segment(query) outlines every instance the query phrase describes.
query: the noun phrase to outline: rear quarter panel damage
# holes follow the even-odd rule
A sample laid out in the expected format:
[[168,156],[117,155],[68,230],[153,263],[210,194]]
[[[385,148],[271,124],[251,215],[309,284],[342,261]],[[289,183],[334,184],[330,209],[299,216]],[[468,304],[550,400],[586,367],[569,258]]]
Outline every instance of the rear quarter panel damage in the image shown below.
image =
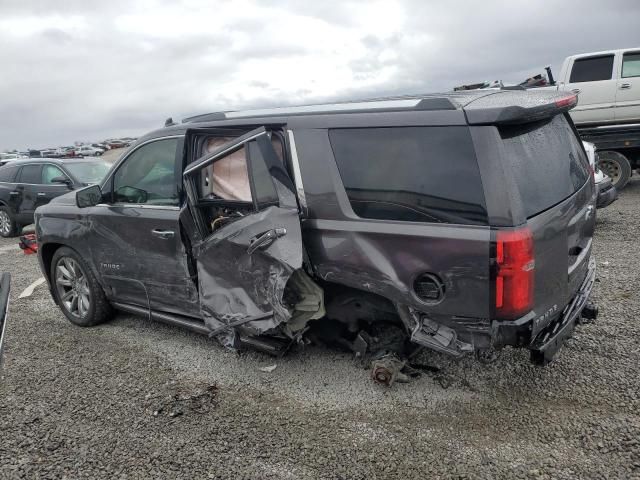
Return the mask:
[[[401,303],[426,312],[436,321],[447,321],[456,316],[488,319],[490,311],[489,253],[491,231],[488,227],[445,224],[430,224],[369,220],[358,217],[351,207],[334,158],[326,129],[294,129],[310,219],[303,221],[303,239],[316,273],[322,279],[382,295],[395,303]],[[418,275],[427,272],[435,274],[444,282],[446,289],[445,297],[437,303],[426,304],[413,295],[413,282]],[[418,176],[429,172],[415,172]]]

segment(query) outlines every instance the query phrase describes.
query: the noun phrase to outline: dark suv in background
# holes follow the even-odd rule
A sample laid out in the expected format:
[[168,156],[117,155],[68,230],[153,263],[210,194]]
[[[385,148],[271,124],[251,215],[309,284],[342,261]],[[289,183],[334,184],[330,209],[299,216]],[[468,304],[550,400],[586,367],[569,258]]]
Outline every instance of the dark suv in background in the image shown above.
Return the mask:
[[0,167],[0,236],[9,237],[17,235],[20,231],[21,226],[33,223],[35,209],[56,197],[72,190],[96,183],[103,179],[110,167],[105,161],[85,161],[42,158],[30,160],[17,160]]
[[81,326],[94,325],[110,318],[114,307],[214,336],[228,347],[247,345],[269,351],[284,351],[296,342],[331,339],[357,351],[381,349],[403,355],[418,345],[456,356],[510,346],[530,348],[534,363],[549,362],[584,310],[596,274],[591,252],[595,220],[595,189],[587,158],[567,111],[576,104],[576,97],[545,92],[479,91],[351,103],[207,114],[152,132],[138,141],[100,184],[59,197],[36,211],[39,259],[54,298],[69,320]]

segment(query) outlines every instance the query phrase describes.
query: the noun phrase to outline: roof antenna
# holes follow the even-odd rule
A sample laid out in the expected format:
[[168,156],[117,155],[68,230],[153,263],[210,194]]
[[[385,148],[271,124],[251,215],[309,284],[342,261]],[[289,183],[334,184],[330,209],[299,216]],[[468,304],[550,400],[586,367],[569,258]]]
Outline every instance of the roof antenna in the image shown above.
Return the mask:
[[164,128],[165,127],[167,127],[172,126],[177,124],[173,121],[172,117],[170,117],[165,120]]

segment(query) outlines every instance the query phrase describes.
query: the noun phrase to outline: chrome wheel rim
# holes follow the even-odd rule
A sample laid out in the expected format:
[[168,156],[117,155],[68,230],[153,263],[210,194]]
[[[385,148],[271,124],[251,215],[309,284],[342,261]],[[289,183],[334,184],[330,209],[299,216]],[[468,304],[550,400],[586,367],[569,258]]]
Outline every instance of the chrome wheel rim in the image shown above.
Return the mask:
[[88,282],[86,276],[76,261],[69,257],[63,257],[57,263],[55,272],[56,286],[60,301],[66,310],[73,315],[77,317],[82,318],[87,315],[91,305],[91,297]]
[[621,174],[621,170],[620,166],[617,162],[610,160],[603,160],[601,157],[599,164],[600,168],[609,176],[614,184],[616,184],[620,178]]
[[7,235],[10,233],[11,229],[11,220],[7,212],[3,211],[0,211],[0,233]]

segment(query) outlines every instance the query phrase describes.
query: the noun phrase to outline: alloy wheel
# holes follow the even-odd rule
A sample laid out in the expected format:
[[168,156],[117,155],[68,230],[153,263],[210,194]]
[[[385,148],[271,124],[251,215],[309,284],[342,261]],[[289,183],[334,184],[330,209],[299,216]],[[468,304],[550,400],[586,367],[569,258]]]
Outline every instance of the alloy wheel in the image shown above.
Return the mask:
[[91,296],[88,283],[87,278],[77,261],[69,257],[61,257],[57,264],[55,272],[55,281],[59,299],[66,310],[73,315],[82,318],[87,315],[91,305]]
[[8,213],[5,211],[0,211],[0,232],[4,235],[8,235],[11,231],[11,220]]

